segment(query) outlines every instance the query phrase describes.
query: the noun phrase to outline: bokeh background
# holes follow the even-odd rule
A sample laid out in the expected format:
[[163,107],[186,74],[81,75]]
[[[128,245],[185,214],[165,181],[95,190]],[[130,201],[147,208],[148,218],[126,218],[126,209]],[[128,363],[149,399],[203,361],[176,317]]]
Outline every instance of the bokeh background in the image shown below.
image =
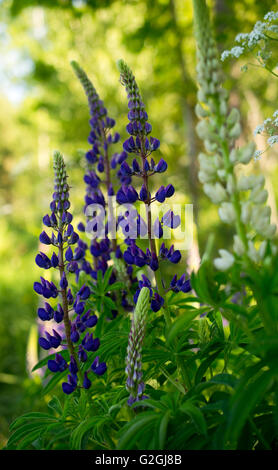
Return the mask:
[[[216,209],[203,194],[197,178],[198,169],[197,156],[201,146],[196,135],[194,108],[196,103],[195,50],[192,23],[192,5],[190,0],[0,0],[0,446],[6,442],[10,422],[22,412],[46,408],[50,396],[41,397],[41,377],[37,374],[31,374],[31,369],[38,357],[36,311],[38,299],[32,288],[34,281],[40,276],[34,260],[38,247],[38,236],[42,227],[42,217],[47,211],[52,188],[52,170],[51,155],[54,149],[59,149],[66,157],[72,189],[73,213],[81,215],[84,192],[82,150],[88,149],[87,138],[89,131],[87,103],[82,90],[70,66],[70,60],[77,60],[89,75],[109,111],[109,115],[117,120],[117,130],[126,137],[126,96],[119,82],[116,60],[123,57],[133,70],[142,92],[155,136],[161,140],[161,152],[169,165],[168,172],[160,176],[160,184],[174,183],[179,201],[194,204],[195,235],[194,256],[189,255],[187,260],[191,269],[198,260],[198,250],[202,255],[209,232],[215,232],[217,247],[227,247],[233,238],[230,229],[219,222]],[[252,138],[254,128],[277,109],[277,80],[264,70],[250,67],[247,73],[241,72],[241,61],[223,63],[226,74],[226,83],[231,93],[230,104],[241,107],[243,135],[238,144]],[[233,46],[237,32],[249,32],[257,20],[270,10],[277,10],[277,2],[268,0],[215,0],[210,2],[220,52]],[[253,165],[256,171],[265,173],[273,220],[277,221],[276,206],[278,191],[276,182],[278,177],[277,151],[275,147]],[[264,148],[265,144],[263,137],[256,137],[258,148]]]

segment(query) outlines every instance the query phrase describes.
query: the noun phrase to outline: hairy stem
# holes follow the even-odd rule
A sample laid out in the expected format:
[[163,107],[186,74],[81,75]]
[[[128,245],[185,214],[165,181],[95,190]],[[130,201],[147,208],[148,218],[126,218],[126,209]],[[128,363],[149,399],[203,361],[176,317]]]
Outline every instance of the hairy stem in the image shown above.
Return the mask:
[[[105,150],[104,153],[104,163],[106,179],[105,180],[106,186],[107,200],[108,202],[109,194],[109,190],[111,183],[110,164],[108,152],[107,147],[107,142],[105,133],[103,129],[101,129],[102,136]],[[108,206],[108,218],[111,218],[112,232],[112,248],[114,252],[116,251],[117,247],[117,242],[114,236],[115,217],[114,216],[113,207],[111,208],[107,201]]]
[[[151,204],[151,196],[149,193],[148,176],[144,169],[144,163],[146,156],[142,149],[141,151],[142,167],[144,184],[147,190],[148,198],[145,202],[146,215],[147,223],[147,230],[149,242],[150,251],[157,256],[157,252],[154,238],[152,236],[152,227]],[[161,272],[160,265],[154,273],[156,284],[157,289],[160,296],[164,298],[165,295]],[[163,311],[165,319],[166,324],[168,327],[171,323],[170,313],[167,304],[166,299],[163,307]],[[141,139],[141,149],[143,146],[143,139]]]
[[[81,371],[80,366],[73,344],[71,340],[71,323],[69,317],[68,301],[67,296],[67,292],[66,288],[61,288],[62,308],[63,308],[64,316],[63,320],[65,329],[66,339],[67,345],[71,355],[76,362],[78,369],[78,376],[82,384],[83,382],[83,377]],[[64,254],[63,241],[60,242],[58,248],[59,267],[60,279],[61,280],[63,275],[65,275]],[[59,232],[63,238],[63,232],[61,220],[61,215],[60,217]]]

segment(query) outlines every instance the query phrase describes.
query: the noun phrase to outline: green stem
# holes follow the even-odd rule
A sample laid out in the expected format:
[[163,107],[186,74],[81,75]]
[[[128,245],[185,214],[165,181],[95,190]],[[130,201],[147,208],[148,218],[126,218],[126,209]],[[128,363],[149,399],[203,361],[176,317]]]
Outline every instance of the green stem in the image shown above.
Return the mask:
[[168,328],[171,324],[172,323],[170,313],[166,296],[164,290],[160,268],[158,270],[154,272],[156,282],[158,293],[160,296],[164,298],[163,312],[165,320],[166,325]]
[[[241,210],[239,194],[236,188],[231,197],[231,201],[233,205],[236,217],[236,229],[237,233],[245,248],[245,252],[243,256],[246,266],[255,269],[247,255],[248,247],[248,239],[246,233],[245,226],[241,220]],[[261,290],[258,288],[252,289],[254,297],[260,310],[260,312],[265,329],[268,334],[273,334],[273,331],[277,331],[277,327],[273,319],[271,309],[269,309],[267,305],[267,301],[264,295],[260,295],[259,290]],[[227,174],[232,176],[233,180],[233,185],[235,189],[237,183],[233,167],[229,160],[229,148],[227,142],[222,140],[221,145],[222,153],[225,167]],[[220,116],[220,114],[218,114],[219,125],[223,125],[223,121]]]

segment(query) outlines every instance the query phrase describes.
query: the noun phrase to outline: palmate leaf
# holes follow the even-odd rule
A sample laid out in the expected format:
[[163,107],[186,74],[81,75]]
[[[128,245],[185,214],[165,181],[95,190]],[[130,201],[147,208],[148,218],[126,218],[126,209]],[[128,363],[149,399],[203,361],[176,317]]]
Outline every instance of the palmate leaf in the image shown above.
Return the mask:
[[170,410],[167,410],[165,414],[163,415],[162,416],[160,420],[158,432],[158,448],[161,450],[163,450],[167,439],[167,431],[170,418],[171,414]]
[[[267,391],[272,384],[274,375],[277,375],[277,370],[266,370],[262,372],[260,369],[258,374],[256,374],[256,379],[251,378],[251,382],[249,374],[240,381],[231,400],[227,424],[227,428],[225,436],[225,440],[229,448],[235,446],[240,433],[246,421],[259,402],[260,402]],[[262,367],[264,365],[258,364]]]
[[118,450],[126,450],[133,449],[135,442],[140,447],[139,443],[140,437],[143,434],[151,441],[153,434],[153,430],[159,418],[159,414],[150,411],[146,411],[137,416],[131,421],[125,425],[121,431],[120,439],[119,439],[117,447]]
[[102,299],[105,306],[106,306],[110,309],[113,310],[117,310],[117,306],[115,302],[109,297],[108,296],[104,296]]
[[63,412],[63,409],[60,400],[55,396],[53,396],[53,397],[49,403],[48,402],[48,407],[56,412],[57,414],[62,416]]
[[40,437],[43,432],[44,428],[45,427],[41,426],[36,429],[32,428],[35,429],[27,435],[21,440],[17,446],[17,450],[22,450],[26,449],[26,448]]
[[[156,361],[152,363],[149,363],[147,369],[144,368],[144,372],[143,379],[147,384],[148,381],[153,379],[153,377],[157,377],[158,382],[162,383],[161,382],[161,372],[160,368],[161,366],[165,366],[165,360],[161,361]],[[162,379],[163,384],[167,380],[166,376],[162,374],[163,380]]]
[[167,301],[167,303],[170,307],[172,305],[177,306],[181,306],[186,304],[195,303],[199,303],[199,299],[195,296],[184,296],[184,294],[180,295],[179,293],[171,292]]
[[198,309],[193,309],[195,310],[187,311],[178,317],[175,321],[170,327],[166,334],[166,337],[168,345],[173,345],[173,343],[175,339],[179,333],[183,333],[187,330],[189,329],[192,324],[192,322],[199,314],[200,313]]
[[124,289],[125,287],[124,283],[120,282],[116,282],[112,284],[107,288],[107,292],[112,292],[112,291]]
[[43,422],[46,421],[44,420],[54,422],[58,419],[46,413],[38,412],[31,412],[23,415],[19,417],[14,420],[10,426],[10,431],[12,431],[16,429],[22,425],[26,423],[26,421],[30,420],[34,420],[34,422],[39,422],[39,421]]
[[[99,281],[99,275],[98,278],[98,282],[102,282],[103,293],[104,292],[105,292],[109,283],[110,277],[112,273],[113,269],[113,266],[110,266],[106,271],[103,277],[103,280],[101,281]],[[102,273],[101,272],[100,269],[98,272]]]
[[112,422],[112,417],[108,415],[104,415],[106,416],[94,416],[87,419],[79,424],[76,429],[72,432],[70,440],[70,445],[71,449],[77,450],[81,450],[82,448],[82,442],[87,432],[95,428],[99,429],[99,427],[109,423]]
[[230,387],[228,388],[233,389],[236,385],[238,381],[234,376],[229,374],[223,373],[224,374],[219,374],[214,376],[209,380],[205,382],[201,382],[194,386],[187,392],[186,397],[188,399],[194,398],[195,399],[199,399],[202,395],[202,393],[208,389],[212,389],[210,388],[216,389],[219,387],[220,390],[223,389],[223,386]]
[[207,356],[201,364],[198,369],[195,375],[195,385],[197,385],[201,381],[207,370],[222,351],[223,350],[223,346],[222,346],[219,348],[213,353]]
[[159,410],[163,411],[161,412],[165,412],[168,410],[168,406],[160,400],[156,400],[149,398],[148,398],[144,400],[136,403],[132,405],[132,408],[143,408],[145,407],[154,409]]
[[10,449],[15,448],[17,447],[17,443],[26,436],[27,436],[29,432],[37,428],[40,428],[44,426],[44,424],[40,423],[36,425],[33,424],[35,423],[28,423],[20,426],[11,436],[8,441],[6,449]]
[[247,312],[245,308],[239,305],[231,303],[225,302],[219,309],[221,313],[229,322],[233,323],[240,328],[246,333],[246,335],[252,339],[249,323],[250,320],[248,316],[249,312]]
[[114,332],[108,333],[102,337],[101,342],[101,344],[98,352],[102,359],[105,359],[110,357],[114,355],[118,355],[116,356],[119,357],[119,351],[123,350],[126,351],[128,340],[128,333],[121,332],[117,331],[118,332]]
[[121,409],[122,407],[126,402],[126,397],[124,397],[120,402],[116,404],[111,406],[108,410],[108,414],[112,414],[111,415],[114,420]]
[[[101,270],[97,270],[97,285],[100,292],[103,292],[103,275]],[[111,271],[111,268],[110,269]]]
[[47,430],[48,425],[54,424],[58,422],[57,419],[44,414],[38,413],[31,413],[24,415],[14,422],[11,429],[15,430],[11,436],[7,444],[7,449],[23,449],[33,442],[36,439]]
[[[185,422],[184,418],[182,414],[179,415],[183,418],[181,423],[176,416],[169,427],[168,431],[167,450],[177,450],[192,449],[188,445],[188,441],[194,436],[196,436],[196,427],[193,423]],[[199,435],[199,439],[204,443],[204,435]]]
[[232,375],[227,373],[224,373],[213,376],[208,383],[220,385],[224,385],[229,387],[234,388],[238,381],[235,376]]
[[206,421],[200,409],[196,406],[189,400],[188,400],[180,406],[180,411],[186,414],[191,418],[193,422],[196,427],[197,431],[205,436],[207,435],[207,426]]
[[199,269],[197,273],[193,272],[191,275],[191,284],[193,289],[196,293],[201,302],[206,303],[212,306],[216,306],[220,301],[223,297],[223,292],[219,292],[219,285],[215,282],[211,263],[207,260],[203,260]]
[[162,361],[162,363],[165,362],[169,361],[171,357],[171,353],[170,350],[164,349],[166,350],[156,349],[148,349],[146,348],[143,352],[143,361],[144,363],[156,361]]
[[170,376],[166,370],[161,365],[160,368],[159,368],[162,373],[167,379],[180,393],[185,394],[185,391],[183,385],[176,380],[176,378]]
[[71,432],[71,428],[65,428],[62,424],[58,423],[55,429],[51,428],[51,439],[49,439],[46,443],[45,449],[47,450],[51,449],[54,444],[55,448],[57,447],[57,443],[60,441],[65,441],[66,443],[66,448],[69,446],[67,446]]
[[106,293],[116,290],[120,290],[126,287],[124,285],[121,281],[120,283],[119,281],[112,284],[109,284],[110,278],[113,271],[113,266],[110,266],[103,275],[102,271],[98,269],[96,283],[92,283],[90,280],[88,283],[94,295],[97,296],[103,297]]

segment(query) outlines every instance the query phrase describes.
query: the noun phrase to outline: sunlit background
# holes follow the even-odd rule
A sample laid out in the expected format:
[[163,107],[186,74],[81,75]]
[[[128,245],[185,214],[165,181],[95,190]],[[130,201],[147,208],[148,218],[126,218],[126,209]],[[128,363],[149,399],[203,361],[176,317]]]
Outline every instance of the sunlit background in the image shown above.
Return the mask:
[[[117,130],[126,138],[126,96],[119,82],[116,60],[122,57],[133,69],[142,92],[153,130],[153,135],[161,140],[161,153],[169,165],[169,170],[158,178],[160,184],[174,183],[176,190],[176,201],[194,204],[194,249],[184,257],[190,270],[198,263],[198,253],[202,254],[209,232],[216,232],[217,247],[227,247],[233,238],[230,229],[219,222],[217,210],[203,194],[197,178],[198,169],[197,156],[201,147],[194,130],[196,122],[194,111],[196,100],[195,61],[195,46],[192,27],[192,6],[190,0],[31,0],[0,0],[0,274],[0,445],[6,442],[10,421],[24,411],[45,408],[49,397],[41,397],[41,380],[39,375],[31,374],[31,369],[38,357],[36,311],[38,299],[32,288],[34,282],[40,275],[34,261],[38,246],[38,236],[42,227],[42,217],[48,210],[52,188],[51,154],[57,148],[65,155],[72,188],[73,213],[81,216],[84,193],[83,175],[84,171],[80,150],[88,149],[87,139],[89,132],[87,103],[80,85],[72,71],[70,61],[76,59],[87,72],[105,103],[110,116],[117,120]],[[246,74],[240,71],[242,63],[238,61],[224,63],[228,87],[231,91],[231,103],[241,108],[243,131],[242,142],[252,138],[254,128],[277,109],[277,80],[265,71],[251,67]],[[271,9],[277,10],[277,3],[269,0],[217,0],[209,3],[212,10],[220,52],[233,46],[236,33],[250,31],[255,21],[260,19]],[[266,178],[273,220],[277,220],[277,151],[275,147],[254,165],[259,173],[262,168]],[[258,148],[263,148],[265,144],[262,137],[257,137]]]

